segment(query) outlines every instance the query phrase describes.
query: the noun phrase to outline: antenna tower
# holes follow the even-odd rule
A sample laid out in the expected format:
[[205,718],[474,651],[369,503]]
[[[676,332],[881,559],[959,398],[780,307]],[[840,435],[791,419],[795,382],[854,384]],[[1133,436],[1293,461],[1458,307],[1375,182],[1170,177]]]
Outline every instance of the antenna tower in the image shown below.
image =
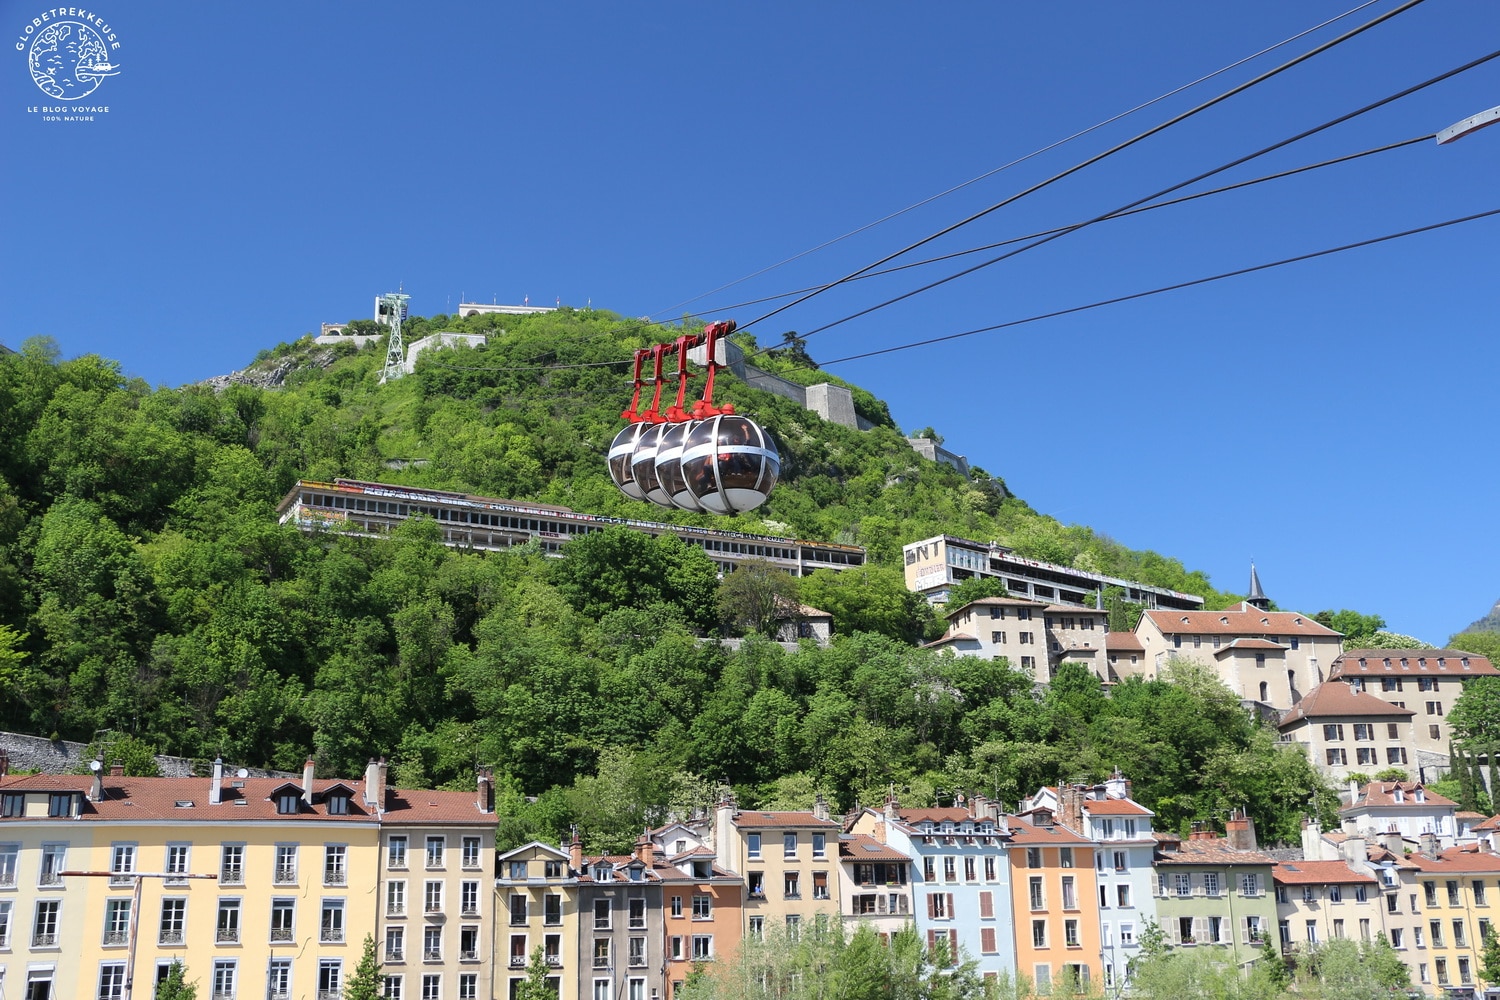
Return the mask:
[[399,293],[385,293],[380,300],[380,311],[385,318],[390,329],[385,366],[379,380],[380,384],[400,378],[404,373],[404,345],[401,327],[406,314],[406,304],[411,296]]

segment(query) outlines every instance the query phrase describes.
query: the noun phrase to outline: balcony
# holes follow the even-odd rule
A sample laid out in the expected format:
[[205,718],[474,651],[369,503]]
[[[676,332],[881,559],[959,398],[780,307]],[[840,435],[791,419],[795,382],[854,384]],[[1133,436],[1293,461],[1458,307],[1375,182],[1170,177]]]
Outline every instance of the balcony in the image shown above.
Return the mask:
[[441,914],[442,910],[442,905],[441,900],[426,900],[424,907],[424,912],[428,914]]
[[234,992],[214,992],[210,994],[211,1000],[234,1000]]
[[631,955],[628,961],[628,965],[633,968],[643,967],[647,965],[646,955],[643,954],[639,955]]
[[320,934],[320,943],[325,943],[340,944],[345,942],[345,933],[343,927],[322,927]]
[[7,888],[13,888],[16,884],[16,877],[14,871],[5,871],[0,873],[0,887]]
[[243,885],[243,868],[239,866],[222,867],[219,882],[222,885]]
[[127,931],[119,930],[115,931],[106,931],[103,938],[103,944],[106,946],[127,944],[129,936]]
[[512,955],[510,958],[509,963],[510,968],[517,969],[525,968],[526,964],[526,960],[525,956]]
[[321,989],[317,991],[317,1000],[342,1000],[342,991],[337,989],[331,990],[323,990]]
[[274,884],[279,885],[295,885],[297,882],[297,875],[295,866],[276,866],[274,873]]
[[273,943],[288,943],[293,941],[293,930],[288,927],[273,927],[270,932],[270,941]]
[[184,936],[182,930],[179,929],[175,930],[162,930],[159,934],[159,944],[167,946],[183,944]]
[[592,967],[596,969],[606,969],[610,968],[610,960],[608,956],[599,956],[595,955],[592,960]]
[[224,927],[219,927],[216,933],[216,943],[225,944],[236,944],[240,942],[240,933],[237,927],[230,928]]
[[387,947],[385,954],[386,956],[385,961],[391,963],[404,963],[404,949],[400,948],[393,948]]
[[113,887],[120,886],[128,886],[133,884],[135,876],[133,872],[128,872],[119,871],[110,873],[109,880],[109,885]]
[[188,881],[185,875],[181,874],[170,874],[163,881],[164,886],[182,886],[186,885]]
[[425,948],[423,954],[423,960],[427,962],[440,962],[442,958],[440,949],[432,948]]
[[461,915],[465,917],[477,917],[479,914],[479,908],[477,902],[466,902],[462,904]]
[[556,953],[550,953],[543,956],[547,965],[552,968],[560,968],[562,964],[560,954]]
[[404,902],[389,902],[386,911],[388,916],[404,916],[406,913],[406,908]]
[[478,961],[478,953],[476,949],[460,950],[459,959],[462,962],[471,962]]
[[32,948],[44,948],[57,946],[58,940],[56,933],[34,933],[32,940]]
[[323,885],[332,886],[343,886],[347,884],[347,873],[343,870],[329,870],[324,873]]
[[[44,886],[58,886],[62,884],[62,878],[59,872],[53,871],[43,871],[40,876],[39,881],[39,885]],[[111,878],[111,884],[115,884],[114,875]]]

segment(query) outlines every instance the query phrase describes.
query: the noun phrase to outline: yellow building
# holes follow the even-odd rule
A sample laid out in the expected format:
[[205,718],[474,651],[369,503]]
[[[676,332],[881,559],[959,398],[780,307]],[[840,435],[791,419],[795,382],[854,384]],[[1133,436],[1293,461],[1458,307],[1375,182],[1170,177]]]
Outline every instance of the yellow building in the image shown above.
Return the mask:
[[495,883],[497,915],[494,930],[494,952],[507,970],[496,977],[495,997],[514,997],[527,972],[531,954],[541,946],[547,965],[556,972],[548,978],[560,1000],[578,1000],[579,958],[578,872],[583,866],[582,846],[577,844],[572,856],[554,847],[535,841],[498,856]]
[[839,861],[840,824],[829,819],[827,807],[821,800],[813,811],[740,811],[732,799],[726,799],[716,809],[714,830],[716,862],[721,869],[745,876],[744,937],[759,938],[768,928],[780,926],[794,938],[804,925],[821,916],[836,921],[841,911]]
[[1438,996],[1457,988],[1477,989],[1483,940],[1500,918],[1500,856],[1468,845],[1437,853],[1413,853],[1405,859],[1416,868],[1415,879],[1420,888],[1424,927],[1419,927],[1419,937],[1409,945],[1406,961],[1417,966],[1417,979],[1423,989]]
[[[414,829],[440,828],[456,814],[455,796],[468,802],[476,887],[482,886],[493,844],[493,815],[482,812],[475,797],[462,793],[400,792],[384,789],[383,768],[373,763],[363,783],[315,778],[311,760],[300,780],[227,776],[217,761],[211,778],[136,778],[120,774],[0,776],[0,989],[24,1000],[132,1000],[149,996],[173,961],[183,961],[203,1000],[336,998],[358,963],[366,935],[381,939],[382,825],[415,820]],[[476,1000],[483,970],[475,957],[470,981],[440,975],[420,1000]],[[485,940],[478,921],[488,911],[475,900],[476,940]],[[386,995],[405,1000],[399,979]]]

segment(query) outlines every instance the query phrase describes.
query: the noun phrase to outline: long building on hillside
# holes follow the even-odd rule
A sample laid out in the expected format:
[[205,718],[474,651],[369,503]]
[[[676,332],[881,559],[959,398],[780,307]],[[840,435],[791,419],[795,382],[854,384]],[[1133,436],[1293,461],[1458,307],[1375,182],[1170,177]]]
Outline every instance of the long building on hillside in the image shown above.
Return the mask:
[[1127,600],[1152,608],[1194,611],[1203,609],[1204,597],[1022,557],[1010,548],[994,542],[980,542],[943,534],[907,544],[903,548],[907,589],[921,593],[934,603],[946,603],[950,587],[963,580],[978,577],[1000,578],[1010,597],[1036,600],[1051,604],[1082,606],[1094,603],[1091,595],[1115,586],[1123,590]]
[[382,534],[412,516],[429,516],[441,526],[445,545],[485,551],[503,550],[535,539],[548,555],[557,556],[563,544],[575,537],[620,525],[655,536],[669,533],[704,550],[723,572],[730,572],[745,560],[766,561],[798,577],[820,569],[841,570],[865,564],[865,550],[858,546],[816,542],[640,520],[588,515],[560,506],[521,502],[404,486],[339,479],[334,484],[300,480],[278,505],[281,524],[293,524],[306,531],[337,527]]

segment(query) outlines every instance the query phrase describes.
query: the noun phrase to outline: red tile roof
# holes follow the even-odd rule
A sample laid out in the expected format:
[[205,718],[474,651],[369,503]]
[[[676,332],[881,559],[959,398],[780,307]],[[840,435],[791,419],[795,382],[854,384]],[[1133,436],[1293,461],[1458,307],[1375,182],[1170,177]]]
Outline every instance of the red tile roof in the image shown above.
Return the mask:
[[1416,853],[1407,856],[1407,860],[1418,869],[1425,872],[1439,873],[1444,872],[1455,873],[1500,872],[1500,855],[1480,850],[1474,845],[1450,848],[1442,852],[1435,858]]
[[1337,637],[1341,634],[1330,629],[1308,616],[1292,612],[1276,612],[1262,611],[1243,605],[1236,608],[1217,611],[1146,610],[1142,620],[1148,619],[1164,634],[1186,634],[1291,635],[1317,637]]
[[1399,707],[1364,692],[1356,691],[1348,684],[1341,682],[1325,682],[1314,687],[1281,720],[1280,727],[1284,728],[1293,723],[1307,719],[1340,716],[1399,716],[1409,718],[1415,714],[1412,710]]
[[1474,832],[1488,831],[1500,829],[1500,814],[1489,818],[1472,828]]
[[1105,634],[1105,645],[1107,650],[1138,651],[1144,651],[1144,646],[1139,637],[1132,632],[1111,631]]
[[[1455,807],[1457,803],[1426,788],[1419,782],[1370,782],[1363,787],[1355,803],[1342,809],[1341,812],[1349,812],[1368,807],[1424,809],[1431,806]],[[1419,789],[1423,795],[1423,801],[1416,801],[1416,793]],[[1402,792],[1402,800],[1398,802],[1394,796],[1398,790]]]
[[975,637],[964,633],[949,633],[941,638],[925,644],[924,648],[929,648],[944,645],[951,642],[960,641],[966,641],[973,642],[978,640]]
[[[1411,673],[1445,676],[1494,676],[1500,673],[1487,657],[1452,649],[1352,649],[1344,652],[1330,664],[1329,679],[1360,674]],[[1401,666],[1403,658],[1407,662],[1405,667]],[[1462,665],[1466,659],[1469,666]]]
[[1254,649],[1284,651],[1290,648],[1285,645],[1262,638],[1238,638],[1233,640],[1220,649],[1216,655],[1221,655],[1226,652],[1237,649]]
[[854,834],[841,837],[839,845],[839,860],[854,863],[883,862],[908,862],[912,860],[909,856],[865,834]]
[[1075,845],[1092,846],[1093,842],[1079,836],[1061,825],[1055,825],[1050,828],[1038,825],[1030,820],[1014,816],[1009,819],[1011,834],[1011,843],[1018,846],[1071,846]]
[[1345,861],[1297,861],[1278,863],[1273,871],[1273,879],[1277,884],[1294,885],[1327,884],[1376,883],[1375,877],[1354,871]]
[[1082,809],[1092,815],[1109,816],[1117,815],[1136,816],[1150,816],[1154,815],[1151,811],[1131,800],[1109,798],[1111,799],[1085,799],[1082,804]]
[[927,821],[937,824],[944,822],[952,822],[956,824],[973,819],[967,809],[959,807],[933,808],[899,808],[896,813],[905,824],[914,825]]
[[1277,862],[1272,858],[1255,852],[1235,850],[1228,846],[1228,840],[1221,838],[1179,841],[1176,851],[1157,851],[1155,863],[1159,865],[1273,865]]
[[486,813],[479,810],[477,792],[428,790],[388,789],[383,822],[389,825],[495,825],[497,821],[494,812]]

